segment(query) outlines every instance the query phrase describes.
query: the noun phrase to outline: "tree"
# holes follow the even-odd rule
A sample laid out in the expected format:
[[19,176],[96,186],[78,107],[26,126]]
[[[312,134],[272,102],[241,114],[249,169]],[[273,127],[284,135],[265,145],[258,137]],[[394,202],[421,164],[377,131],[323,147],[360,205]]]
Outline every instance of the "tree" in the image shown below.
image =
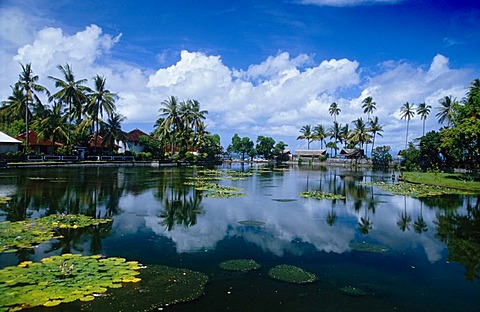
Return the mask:
[[323,149],[323,144],[325,139],[328,135],[324,125],[319,124],[315,126],[313,130],[314,132],[313,136],[313,140],[317,140],[320,141],[321,145],[321,149]]
[[338,106],[336,102],[334,102],[330,105],[329,110],[329,114],[332,116],[334,116],[334,123],[336,123],[336,117],[341,111],[341,110]]
[[406,150],[408,142],[409,123],[411,119],[415,116],[414,105],[415,104],[409,104],[411,103],[407,102],[403,104],[400,111],[400,115],[401,119],[406,119],[407,123],[406,133],[405,148]]
[[199,152],[206,155],[206,160],[212,161],[214,160],[216,155],[219,155],[223,153],[223,148],[221,144],[220,136],[218,134],[214,134],[206,133],[199,148]]
[[55,83],[55,87],[60,89],[50,97],[50,100],[57,99],[68,106],[68,113],[70,124],[75,118],[77,125],[80,123],[82,117],[83,109],[82,104],[86,102],[87,98],[85,93],[89,91],[88,87],[85,86],[87,79],[76,80],[72,70],[69,64],[64,65],[66,66],[58,65],[57,67],[63,75],[63,81],[62,79],[49,76]]
[[364,109],[363,111],[368,117],[368,122],[370,119],[370,114],[373,113],[374,110],[376,110],[376,102],[374,102],[372,97],[371,96],[367,96],[362,102],[363,103],[362,108]]
[[387,166],[393,159],[390,153],[392,147],[388,146],[380,146],[375,148],[372,151],[372,161],[374,166]]
[[422,136],[426,135],[425,134],[425,122],[430,112],[431,106],[424,103],[420,103],[417,108],[416,112],[420,117],[423,122],[422,132]]
[[242,154],[242,160],[246,159],[245,158],[245,154],[249,155],[253,153],[254,149],[254,142],[247,137],[240,138],[236,132],[232,138],[231,144],[227,147],[227,151],[231,152],[240,153]]
[[180,120],[179,107],[177,98],[171,95],[168,99],[161,102],[162,107],[159,109],[160,113],[160,118],[156,122],[157,130],[158,128],[163,138],[170,138],[171,150],[172,155],[173,153],[173,148],[175,139],[175,135],[176,131],[179,127]]
[[109,115],[113,114],[116,108],[114,103],[118,96],[114,93],[110,92],[105,85],[107,80],[103,77],[98,75],[94,79],[94,90],[90,91],[88,95],[89,101],[86,108],[86,111],[91,118],[95,126],[95,138],[94,136],[95,147],[98,139],[99,125],[99,116],[103,116],[104,111]]
[[33,74],[30,63],[25,65],[21,64],[22,72],[19,76],[18,84],[20,88],[24,93],[26,97],[25,121],[26,129],[26,148],[28,149],[29,144],[28,140],[29,136],[29,120],[28,118],[30,113],[29,109],[29,105],[33,105],[35,100],[38,105],[42,106],[41,100],[40,100],[36,92],[45,92],[47,96],[50,96],[50,92],[43,86],[37,83],[39,77]]
[[38,132],[39,137],[48,138],[52,143],[53,146],[56,141],[62,141],[68,145],[70,141],[69,134],[69,126],[67,122],[67,115],[63,113],[61,104],[57,102],[54,102],[52,109],[47,109],[47,116],[41,120],[39,119],[35,120],[33,124],[35,126],[39,129],[41,129],[39,133]]
[[440,155],[442,150],[441,145],[441,134],[438,132],[432,131],[429,132],[420,139],[419,148],[419,164],[421,169],[425,171],[429,169],[439,169],[444,167],[442,158],[448,155],[445,152],[443,156]]
[[379,121],[377,116],[373,117],[369,122],[369,127],[370,125],[369,131],[373,134],[372,143],[372,154],[374,149],[375,139],[377,134],[382,137],[384,136],[382,134],[383,130],[383,126],[379,124]]
[[455,98],[452,98],[452,96],[445,96],[445,97],[439,100],[439,102],[441,106],[437,108],[438,112],[435,116],[439,119],[438,120],[439,124],[443,124],[446,120],[447,124],[447,127],[450,127],[450,125],[453,119],[454,113],[454,106],[458,103]]
[[10,124],[16,120],[21,119],[25,121],[27,106],[27,98],[20,87],[20,86],[17,82],[14,87],[10,86],[12,90],[12,95],[10,95],[6,101],[2,101],[2,106],[0,109],[0,117],[3,122]]
[[310,144],[313,140],[314,138],[314,134],[312,131],[311,125],[310,124],[306,124],[308,125],[303,126],[300,130],[301,135],[297,137],[297,140],[302,139],[308,140],[307,141],[307,149],[309,149]]
[[349,138],[348,140],[352,142],[356,145],[356,144],[360,144],[360,148],[363,149],[363,147],[364,143],[368,141],[370,139],[370,135],[368,134],[368,130],[365,123],[362,118],[358,118],[357,120],[353,121],[353,123],[355,127],[350,134]]
[[335,158],[337,155],[337,148],[338,150],[337,142],[341,141],[340,142],[340,144],[343,140],[342,139],[342,135],[341,124],[334,122],[333,126],[328,130],[329,136],[330,134],[330,138],[334,138],[335,150]]
[[255,148],[258,155],[262,155],[266,159],[270,159],[272,156],[275,143],[274,139],[270,137],[258,136],[256,142],[257,143]]
[[109,147],[111,152],[113,152],[115,141],[121,141],[125,147],[127,138],[127,133],[121,129],[121,123],[126,120],[126,117],[120,114],[112,113],[106,122],[102,123],[101,132],[103,138],[102,145],[104,144]]

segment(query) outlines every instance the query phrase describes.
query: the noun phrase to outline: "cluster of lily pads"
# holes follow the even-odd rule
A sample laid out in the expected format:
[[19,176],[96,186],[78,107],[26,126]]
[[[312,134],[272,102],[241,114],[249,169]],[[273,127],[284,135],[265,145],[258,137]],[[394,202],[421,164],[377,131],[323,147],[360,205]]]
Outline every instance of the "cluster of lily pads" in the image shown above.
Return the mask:
[[123,258],[112,257],[103,259],[100,255],[92,256],[83,256],[79,254],[62,254],[64,255],[45,258],[38,262],[25,261],[16,266],[6,267],[0,270],[0,311],[16,311],[26,308],[38,306],[44,306],[49,307],[78,300],[85,301],[93,300],[97,295],[105,293],[108,288],[117,288],[122,287],[122,283],[136,282],[140,281],[139,275],[140,265],[135,261],[127,261]]
[[[216,183],[199,180],[195,183],[194,181],[192,184],[196,190],[208,192],[203,195],[207,197],[224,198],[237,197],[246,195],[245,193],[239,192],[243,189],[237,187],[229,186],[221,186]],[[188,183],[190,182],[185,182]]]
[[365,252],[380,253],[384,253],[390,250],[386,247],[381,245],[364,242],[353,242],[349,244],[349,247],[353,250]]
[[418,184],[403,182],[395,184],[390,184],[382,182],[377,182],[375,183],[368,183],[368,185],[380,187],[382,189],[397,195],[402,195],[420,198],[421,197],[437,196],[441,195],[452,194],[471,194],[461,190],[432,185]]
[[329,199],[333,200],[340,199],[345,199],[345,197],[344,195],[329,193],[320,191],[316,190],[318,191],[303,192],[299,194],[301,196],[306,198],[323,199]]
[[19,249],[31,248],[38,244],[45,242],[53,238],[61,238],[61,236],[56,235],[54,231],[55,228],[73,228],[73,229],[106,223],[110,222],[110,219],[97,219],[82,215],[68,215],[63,214],[59,215],[52,215],[31,220],[11,222],[8,221],[0,222],[0,252],[15,252]]

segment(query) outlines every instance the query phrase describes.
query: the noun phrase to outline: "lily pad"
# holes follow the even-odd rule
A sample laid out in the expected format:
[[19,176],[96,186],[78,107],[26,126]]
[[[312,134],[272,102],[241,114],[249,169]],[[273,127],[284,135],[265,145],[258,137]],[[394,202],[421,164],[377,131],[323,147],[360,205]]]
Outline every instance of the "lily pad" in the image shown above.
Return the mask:
[[341,287],[340,291],[345,294],[349,296],[356,297],[360,297],[367,296],[368,294],[368,292],[360,288],[355,287],[351,286],[346,286],[342,288]]
[[247,271],[260,269],[261,266],[258,263],[251,259],[236,259],[234,260],[230,260],[223,262],[219,265],[223,270],[234,271],[241,271],[243,272]]
[[160,310],[164,307],[179,303],[189,302],[197,299],[204,294],[205,285],[208,281],[208,277],[202,273],[186,269],[175,268],[159,265],[151,265],[141,270],[140,276],[142,280],[140,283],[132,284],[128,284],[119,289],[109,289],[108,293],[104,296],[99,297],[90,302],[82,303],[82,310],[91,311],[149,311]]
[[333,200],[338,199],[345,199],[345,196],[338,194],[328,193],[320,191],[313,191],[309,192],[303,192],[299,194],[301,196],[306,198],[323,199],[329,199]]
[[389,249],[386,247],[378,244],[374,244],[363,242],[354,242],[349,244],[350,248],[354,250],[365,252],[382,253],[387,252]]
[[[84,256],[77,254],[65,254],[60,256],[54,256],[42,259],[40,263],[25,261],[14,267],[7,267],[0,270],[0,289],[3,293],[0,297],[0,310],[13,310],[43,305],[49,307],[78,300],[85,301],[93,300],[95,294],[107,292],[107,288],[100,286],[106,284],[105,282],[122,286],[121,282],[135,282],[141,280],[137,277],[140,267],[137,262],[127,262],[121,258],[105,258],[101,259],[97,256]],[[101,264],[109,264],[108,267]]]
[[311,273],[300,268],[292,265],[277,265],[269,271],[268,275],[272,278],[278,280],[291,283],[300,284],[313,283],[316,279],[315,274]]

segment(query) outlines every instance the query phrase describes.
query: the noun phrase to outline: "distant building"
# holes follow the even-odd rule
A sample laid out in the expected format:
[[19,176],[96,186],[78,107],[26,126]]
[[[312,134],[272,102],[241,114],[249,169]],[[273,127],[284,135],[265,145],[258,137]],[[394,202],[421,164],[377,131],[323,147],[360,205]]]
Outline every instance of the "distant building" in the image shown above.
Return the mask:
[[[49,155],[55,154],[57,146],[58,148],[64,145],[58,142],[53,142],[49,139],[44,138],[40,138],[35,131],[30,130],[28,137],[28,147],[32,149],[38,155],[42,154]],[[23,133],[15,138],[22,141],[26,141],[26,133]]]
[[3,154],[11,152],[15,152],[19,151],[22,141],[21,141],[9,136],[6,134],[0,131],[0,154]]
[[[125,150],[127,151],[131,151],[136,153],[140,153],[144,151],[144,147],[141,143],[140,141],[140,137],[145,136],[151,139],[155,139],[153,137],[138,129],[134,129],[127,134],[127,137]],[[119,142],[119,145],[122,145],[121,142]]]
[[365,157],[363,149],[342,149],[339,155],[341,157],[343,157],[349,159],[356,159],[363,158]]
[[296,150],[295,153],[295,157],[298,158],[300,157],[305,158],[318,158],[326,155],[326,150],[321,149],[319,150]]

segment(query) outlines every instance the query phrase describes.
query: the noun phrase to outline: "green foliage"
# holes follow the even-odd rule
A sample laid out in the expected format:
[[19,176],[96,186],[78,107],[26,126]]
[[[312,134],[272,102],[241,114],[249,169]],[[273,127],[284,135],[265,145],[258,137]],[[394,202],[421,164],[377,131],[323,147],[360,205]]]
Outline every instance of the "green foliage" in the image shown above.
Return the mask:
[[251,157],[255,156],[256,153],[254,147],[254,142],[249,139],[251,138],[246,137],[240,138],[238,134],[236,132],[232,138],[231,144],[227,147],[227,151],[229,152],[238,153],[242,154],[242,160],[246,159],[245,158],[245,154],[249,155],[253,155]]
[[316,279],[315,274],[306,271],[298,267],[291,265],[277,265],[268,272],[268,274],[271,278],[282,281],[290,283],[300,284],[313,283]]
[[374,183],[371,185],[375,185],[389,192],[400,195],[405,195],[407,196],[420,198],[422,197],[437,196],[451,194],[472,194],[472,192],[465,191],[433,185],[417,184],[410,183],[404,182],[396,184],[388,184],[381,182],[379,183]]
[[236,259],[234,260],[230,260],[223,262],[222,261],[219,265],[221,269],[229,271],[239,271],[243,272],[253,270],[257,270],[261,268],[261,267],[258,263],[251,259]]
[[389,146],[378,146],[373,149],[372,154],[372,161],[374,166],[387,166],[393,159],[391,153],[390,155],[391,147]]
[[122,287],[122,283],[132,282],[136,283],[141,279],[137,277],[140,267],[136,261],[127,262],[122,258],[103,258],[99,256],[83,256],[79,254],[65,254],[42,259],[40,264],[29,261],[25,261],[14,267],[7,267],[0,270],[0,305],[0,309],[18,310],[29,307],[44,306],[49,307],[78,300],[85,301],[93,300],[95,294],[105,293],[108,288],[115,288]]
[[274,139],[270,137],[258,136],[257,139],[257,144],[255,148],[258,155],[262,155],[265,159],[269,159],[272,157],[275,143]]
[[340,288],[340,291],[345,294],[349,296],[356,297],[361,297],[369,295],[367,294],[369,293],[360,288],[351,286],[347,286]]
[[0,123],[0,131],[1,131],[10,136],[14,138],[21,134],[25,132],[25,124],[23,120],[21,119],[17,119],[13,121],[5,123]]
[[339,194],[325,193],[327,192],[317,191],[312,191],[310,192],[303,192],[299,194],[301,196],[306,198],[323,199],[329,199],[333,200],[338,199],[345,199],[345,196]]
[[379,253],[383,253],[389,250],[388,249],[387,247],[376,244],[374,244],[363,242],[353,242],[349,244],[349,247],[353,250],[365,252]]
[[59,237],[55,235],[54,229],[59,228],[71,228],[73,229],[111,222],[109,219],[96,219],[82,215],[52,215],[32,220],[11,222],[8,221],[0,222],[0,252],[14,252],[21,248],[33,248],[34,245],[47,241],[52,238]]
[[163,153],[161,143],[160,141],[153,139],[148,136],[143,135],[139,137],[139,142],[142,147],[143,145],[143,152],[151,154],[152,158],[159,159],[163,158]]
[[415,146],[412,142],[410,142],[407,149],[400,152],[400,154],[405,160],[405,167],[407,171],[415,171],[420,169],[419,165],[418,165],[420,161],[420,152]]

